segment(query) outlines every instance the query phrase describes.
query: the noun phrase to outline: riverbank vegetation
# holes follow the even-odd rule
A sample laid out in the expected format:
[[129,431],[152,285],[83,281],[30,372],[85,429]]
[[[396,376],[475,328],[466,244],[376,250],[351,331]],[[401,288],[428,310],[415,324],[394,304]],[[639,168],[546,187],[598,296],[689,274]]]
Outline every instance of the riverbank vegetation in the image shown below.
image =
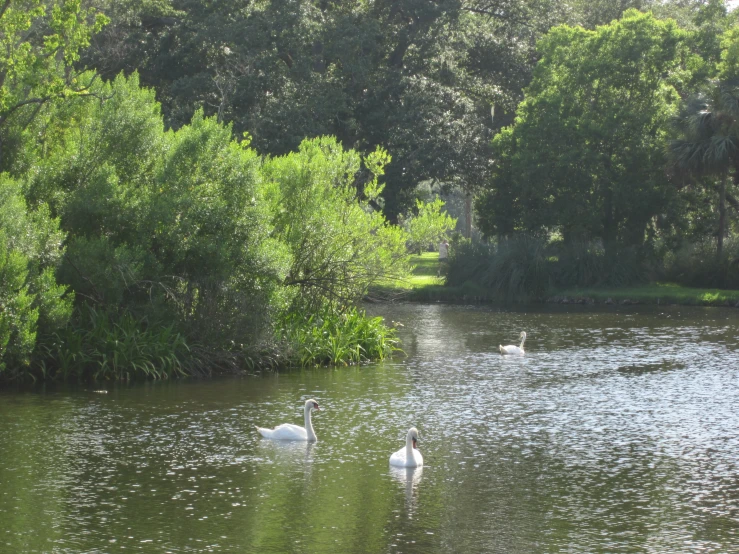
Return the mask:
[[0,165],[0,378],[156,378],[285,365],[356,363],[389,355],[397,346],[394,331],[356,308],[371,289],[409,280],[409,249],[420,253],[455,226],[437,198],[418,203],[419,186],[440,194],[455,189],[474,216],[483,240],[455,239],[446,273],[447,289],[517,300],[545,297],[550,291],[671,281],[683,285],[723,288],[739,287],[739,253],[735,244],[739,167],[737,127],[738,23],[721,0],[595,2],[582,0],[430,3],[412,1],[207,3],[196,0],[133,1],[29,0],[0,7]]

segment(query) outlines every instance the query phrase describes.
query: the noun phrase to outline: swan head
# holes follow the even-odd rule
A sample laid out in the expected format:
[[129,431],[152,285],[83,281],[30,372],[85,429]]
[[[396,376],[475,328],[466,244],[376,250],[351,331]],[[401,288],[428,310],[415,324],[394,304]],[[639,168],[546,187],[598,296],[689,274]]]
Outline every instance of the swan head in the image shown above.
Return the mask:
[[408,437],[411,439],[413,448],[417,449],[417,442],[419,435],[419,434],[416,428],[411,428],[408,433]]
[[310,399],[305,402],[305,410],[306,412],[314,410],[316,411],[320,411],[320,408],[317,402],[313,399]]
[[520,338],[522,339],[526,339],[526,335],[527,336],[525,331],[522,331],[520,334]]

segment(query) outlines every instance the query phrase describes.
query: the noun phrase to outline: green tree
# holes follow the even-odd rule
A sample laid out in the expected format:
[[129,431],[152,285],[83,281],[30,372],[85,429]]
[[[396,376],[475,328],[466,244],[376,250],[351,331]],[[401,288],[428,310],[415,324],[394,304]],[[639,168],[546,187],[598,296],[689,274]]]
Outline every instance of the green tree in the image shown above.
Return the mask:
[[72,295],[67,295],[65,287],[56,284],[55,271],[63,253],[62,241],[64,235],[60,232],[57,221],[50,217],[48,207],[42,206],[36,211],[29,211],[21,193],[20,185],[3,174],[0,178],[0,376],[7,378],[20,374],[28,365],[40,335],[48,334],[66,324],[71,314]]
[[559,230],[566,240],[602,240],[608,251],[617,244],[640,245],[645,241],[645,231],[656,214],[661,214],[673,191],[664,173],[664,148],[668,121],[678,108],[680,98],[678,92],[691,77],[688,66],[692,58],[686,46],[686,34],[671,20],[659,21],[652,15],[630,10],[619,20],[591,31],[564,26],[553,28],[539,44],[540,59],[513,126],[497,135],[494,142],[500,164],[480,205],[484,208],[495,202],[502,203],[489,213],[477,211],[485,229],[507,232],[513,228],[533,232]]
[[[378,182],[389,159],[387,153],[380,149],[363,158],[355,151],[343,149],[334,138],[325,137],[302,142],[297,152],[267,160],[264,167],[265,176],[270,182],[268,193],[276,238],[286,245],[290,254],[290,264],[283,285],[300,293],[295,300],[313,307],[336,301],[339,305],[350,305],[361,299],[371,285],[381,280],[404,277],[408,270],[408,256],[405,250],[406,234],[397,227],[389,225],[382,213],[371,208],[370,202],[378,199],[383,187]],[[358,199],[353,183],[362,166],[373,177],[365,184],[363,199]]]
[[[197,108],[232,125],[237,135],[248,131],[259,151],[279,156],[295,150],[305,137],[334,135],[344,146],[367,154],[381,145],[391,153],[395,162],[387,168],[384,212],[392,219],[414,205],[414,186],[427,179],[472,188],[481,185],[489,165],[493,103],[512,111],[530,74],[533,43],[563,9],[558,2],[543,0],[418,2],[414,0],[325,2],[272,0],[265,2],[204,2],[192,0],[104,3],[113,22],[95,40],[83,61],[111,77],[121,71],[139,70],[143,83],[157,89],[167,124],[176,128],[186,123]],[[355,184],[360,189],[368,174],[361,172]]]
[[39,0],[14,1],[6,0],[0,6],[0,101],[0,166],[5,168],[3,146],[7,125],[14,119],[19,119],[18,125],[23,126],[33,119],[43,105],[53,100],[78,95],[89,94],[94,75],[89,73],[85,79],[80,73],[73,70],[73,65],[79,58],[79,51],[89,45],[91,36],[102,28],[107,21],[106,17],[92,9],[82,10],[80,0],[61,0],[54,2]]
[[421,253],[431,245],[435,245],[445,238],[449,232],[455,228],[457,222],[456,218],[452,218],[446,211],[442,211],[444,203],[439,197],[430,202],[416,201],[416,213],[409,213],[403,221],[403,225],[408,233],[410,249]]

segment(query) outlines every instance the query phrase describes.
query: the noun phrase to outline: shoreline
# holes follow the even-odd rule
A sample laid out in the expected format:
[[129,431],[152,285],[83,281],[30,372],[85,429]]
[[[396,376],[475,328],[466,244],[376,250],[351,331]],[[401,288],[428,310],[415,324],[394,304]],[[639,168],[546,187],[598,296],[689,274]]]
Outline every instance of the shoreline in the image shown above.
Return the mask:
[[416,266],[410,279],[400,286],[389,284],[374,288],[366,298],[369,302],[402,301],[524,305],[529,304],[593,305],[671,305],[725,307],[739,308],[739,290],[731,290],[687,287],[671,283],[655,283],[619,288],[603,287],[571,288],[554,290],[544,297],[538,298],[501,300],[490,291],[469,283],[453,287],[445,285],[442,278],[436,276],[438,266],[438,253],[428,252],[412,258]]

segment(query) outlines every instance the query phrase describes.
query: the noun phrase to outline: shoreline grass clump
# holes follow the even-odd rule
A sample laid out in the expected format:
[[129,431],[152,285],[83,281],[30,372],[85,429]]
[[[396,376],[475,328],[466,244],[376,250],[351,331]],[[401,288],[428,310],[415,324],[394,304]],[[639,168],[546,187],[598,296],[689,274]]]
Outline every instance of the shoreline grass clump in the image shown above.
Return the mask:
[[285,318],[277,339],[288,365],[305,367],[351,365],[374,361],[382,361],[400,349],[395,329],[385,325],[382,317],[368,317],[365,312],[354,307],[344,310],[327,307],[317,313],[309,315],[298,313],[291,314]]
[[[136,318],[128,312],[118,313],[112,310],[97,310],[88,306],[86,319],[80,311],[76,315],[79,321],[53,333],[42,344],[43,356],[35,365],[42,377],[49,379],[106,380],[131,380],[140,378],[160,380],[200,373],[196,362],[197,356],[193,354],[184,337],[174,329],[174,325],[149,325],[146,318]],[[29,376],[34,377],[34,365],[29,367]]]

